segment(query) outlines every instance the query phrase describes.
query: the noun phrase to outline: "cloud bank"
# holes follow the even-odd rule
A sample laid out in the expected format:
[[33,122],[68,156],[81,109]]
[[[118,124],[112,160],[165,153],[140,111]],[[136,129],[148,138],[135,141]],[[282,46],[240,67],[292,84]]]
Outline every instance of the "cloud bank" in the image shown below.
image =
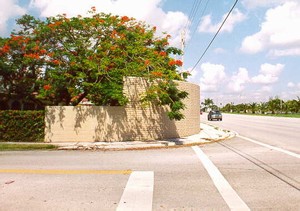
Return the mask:
[[282,56],[300,56],[300,32],[299,28],[300,24],[300,2],[295,1],[291,1],[283,4],[274,8],[268,10],[266,13],[264,22],[261,25],[260,31],[252,35],[248,36],[244,39],[242,43],[241,50],[246,53],[253,54],[258,53],[263,51],[267,51],[269,55],[277,57]]

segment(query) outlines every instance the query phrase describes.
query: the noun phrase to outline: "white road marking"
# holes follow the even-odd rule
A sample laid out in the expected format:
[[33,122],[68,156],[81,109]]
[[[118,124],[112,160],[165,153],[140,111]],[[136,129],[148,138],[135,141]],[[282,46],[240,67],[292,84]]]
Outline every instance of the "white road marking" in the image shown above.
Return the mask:
[[135,211],[135,210],[140,211],[140,210],[147,211],[151,211],[152,209],[153,194],[154,178],[154,172],[150,171],[135,171],[131,173],[131,174],[128,181],[120,201],[117,208],[117,211],[124,211],[128,210]]
[[249,138],[243,136],[237,135],[237,137],[241,138],[247,141],[260,145],[268,148],[271,149],[284,153],[297,158],[300,158],[300,155],[296,153],[292,152],[276,147],[266,144],[259,142]]
[[200,148],[201,147],[194,146],[192,147],[195,152],[210,176],[216,187],[227,204],[231,210],[250,210],[250,209],[246,204],[238,195],[218,169],[212,162],[204,153]]

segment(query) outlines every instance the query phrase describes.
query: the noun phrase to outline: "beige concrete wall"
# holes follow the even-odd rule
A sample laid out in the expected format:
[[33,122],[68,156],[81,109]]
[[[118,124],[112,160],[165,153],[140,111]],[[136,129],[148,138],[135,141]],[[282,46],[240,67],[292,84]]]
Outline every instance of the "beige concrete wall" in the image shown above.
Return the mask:
[[155,107],[157,106],[142,107],[139,102],[140,95],[144,92],[145,88],[148,85],[145,79],[130,77],[125,79],[124,84],[124,94],[129,97],[129,102],[127,106],[72,106],[52,106],[46,108],[46,115],[45,142],[91,142],[104,141],[111,142],[118,141],[141,140],[151,140],[183,137],[199,133],[200,131],[200,89],[198,85],[185,82],[179,82],[179,89],[187,91],[189,94],[188,98],[184,100],[186,107],[184,111],[185,119],[178,121],[173,121],[169,120],[166,114],[166,107]]

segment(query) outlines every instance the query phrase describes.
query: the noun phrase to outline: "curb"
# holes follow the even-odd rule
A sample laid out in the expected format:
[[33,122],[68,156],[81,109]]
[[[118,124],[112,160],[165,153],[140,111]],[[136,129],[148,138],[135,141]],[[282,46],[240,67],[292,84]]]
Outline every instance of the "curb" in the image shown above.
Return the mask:
[[100,150],[104,151],[108,150],[112,151],[133,150],[159,149],[164,148],[174,148],[191,146],[196,145],[201,145],[220,141],[233,138],[236,134],[233,132],[220,129],[213,126],[201,123],[201,133],[182,138],[163,140],[142,142],[144,141],[117,142],[80,142],[58,143],[47,143],[52,144],[57,146],[59,150]]
[[175,148],[192,146],[197,145],[202,145],[216,142],[221,141],[235,137],[237,133],[226,130],[221,129],[212,125],[204,123],[200,123],[200,127],[201,129],[199,134],[192,135],[187,137],[171,139],[151,141],[139,141],[117,142],[33,142],[4,142],[7,144],[38,144],[53,145],[57,147],[56,150],[77,150],[106,151],[111,151],[134,150],[159,149],[166,148]]

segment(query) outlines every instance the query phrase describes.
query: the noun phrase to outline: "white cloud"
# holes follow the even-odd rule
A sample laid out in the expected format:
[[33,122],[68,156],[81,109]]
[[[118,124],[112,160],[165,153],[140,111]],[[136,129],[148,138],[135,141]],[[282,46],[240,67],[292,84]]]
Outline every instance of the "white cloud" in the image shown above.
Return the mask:
[[198,83],[196,82],[200,80],[198,79],[197,81],[198,76],[200,75],[200,71],[196,68],[192,71],[191,72],[192,68],[193,67],[188,68],[186,71],[190,73],[190,75],[189,75],[187,80],[190,82],[194,83]]
[[283,3],[284,3],[288,0],[243,0],[242,2],[245,7],[250,8],[263,7],[267,7],[277,5]]
[[292,82],[289,82],[287,85],[287,87],[292,88],[296,87],[294,86],[296,85]]
[[[157,18],[157,15],[153,16],[154,15],[149,15],[145,20],[154,25],[158,26],[158,29],[162,31],[163,32],[168,32],[168,34],[172,35],[171,39],[170,40],[170,45],[178,47],[180,47],[181,38],[181,34],[182,30],[185,26],[188,20],[188,17],[181,12],[168,12],[167,14],[163,13],[161,18]],[[188,36],[189,31],[186,31],[186,39],[189,39],[189,34]],[[155,10],[154,13],[152,14],[155,14]],[[152,20],[149,19],[151,18]]]
[[110,13],[118,15],[125,15],[129,17],[133,17],[138,20],[145,21],[146,23],[157,27],[159,34],[162,32],[166,32],[172,36],[170,40],[170,45],[177,47],[180,47],[180,34],[185,25],[188,21],[188,17],[184,13],[176,11],[174,12],[170,11],[166,13],[161,9],[160,5],[162,0],[149,0],[145,1],[137,0],[103,0],[99,1],[89,0],[51,0],[53,1],[45,0],[31,0],[31,6],[41,11],[41,16],[43,17],[54,16],[65,13],[69,17],[76,16],[79,14],[83,16],[87,14],[87,11],[91,9],[91,7],[95,6],[98,12]]
[[201,65],[201,69],[203,73],[203,75],[200,80],[200,84],[202,92],[203,91],[217,91],[219,87],[219,85],[220,87],[226,78],[225,69],[226,68],[222,65],[218,64],[212,64],[208,62],[209,63],[204,63]]
[[267,93],[271,93],[272,89],[272,87],[270,86],[266,86],[268,85],[264,86],[260,89],[260,92]]
[[266,63],[264,64],[262,64],[260,70],[260,74],[256,76],[252,77],[251,81],[254,83],[263,84],[267,85],[272,84],[278,81],[279,77],[281,73],[284,68],[284,65],[282,64],[278,64],[274,65]]
[[235,92],[238,93],[244,90],[245,88],[245,83],[249,82],[248,70],[245,68],[239,68],[239,69],[238,73],[234,74],[231,78],[230,83],[229,81],[228,87],[231,92]]
[[292,49],[278,50],[279,49],[271,50],[269,53],[269,54],[277,57],[286,56],[299,56],[300,54],[300,47],[298,48],[293,48],[295,49],[291,48]]
[[274,56],[279,56],[300,55],[300,32],[299,28],[300,24],[300,1],[292,1],[276,7],[267,11],[265,17],[265,21],[261,25],[260,31],[252,35],[248,36],[244,39],[242,43],[241,50],[246,53],[256,53],[261,52],[265,50],[269,50],[269,55]]
[[222,54],[226,53],[226,50],[223,48],[216,48],[212,51],[214,51],[214,53],[218,54]]
[[[221,30],[221,32],[232,32],[232,31],[236,24],[237,24],[245,20],[246,19],[246,15],[245,15],[238,10],[239,9],[234,9],[223,26]],[[221,21],[215,24],[212,23],[212,20],[211,15],[207,15],[203,17],[200,24],[199,23],[198,31],[201,32],[215,33],[218,30],[228,13],[224,14]]]
[[25,14],[26,10],[23,8],[17,5],[18,1],[16,0],[0,0],[1,7],[0,8],[0,34],[2,35],[6,35],[4,34],[8,33],[7,28],[7,21],[11,18],[21,15]]
[[289,88],[293,88],[294,89],[295,88],[300,89],[300,83],[294,84],[296,83],[290,82],[287,84],[288,89]]

